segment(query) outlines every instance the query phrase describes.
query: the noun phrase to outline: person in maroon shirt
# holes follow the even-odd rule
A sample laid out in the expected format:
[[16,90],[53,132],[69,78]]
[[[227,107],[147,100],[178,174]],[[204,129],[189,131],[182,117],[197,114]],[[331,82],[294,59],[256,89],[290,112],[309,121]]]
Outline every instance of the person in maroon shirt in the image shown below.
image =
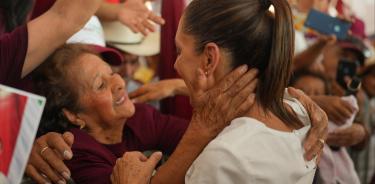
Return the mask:
[[140,32],[144,34],[155,29],[153,25],[149,23],[149,20],[159,24],[164,24],[164,20],[160,17],[148,10],[141,0],[132,0],[120,5],[112,5],[99,0],[92,1],[88,0],[73,1],[67,0],[60,0],[54,4],[54,0],[37,0],[34,12],[31,16],[33,19],[25,25],[23,24],[27,22],[28,12],[31,6],[31,0],[22,1],[18,0],[2,0],[0,3],[0,84],[2,84],[29,91],[33,90],[29,74],[39,65],[56,49],[64,43],[75,33],[80,30],[93,14],[96,13],[105,20],[113,20],[117,19],[130,27],[133,31]]
[[25,25],[18,27],[11,32],[0,35],[0,83],[3,84],[18,87],[16,84],[34,69],[51,53],[68,39],[72,35],[84,25],[87,21],[97,10],[102,0],[97,0],[93,1],[89,0],[72,1],[68,0],[61,0],[54,4],[54,6],[43,15],[29,22]]

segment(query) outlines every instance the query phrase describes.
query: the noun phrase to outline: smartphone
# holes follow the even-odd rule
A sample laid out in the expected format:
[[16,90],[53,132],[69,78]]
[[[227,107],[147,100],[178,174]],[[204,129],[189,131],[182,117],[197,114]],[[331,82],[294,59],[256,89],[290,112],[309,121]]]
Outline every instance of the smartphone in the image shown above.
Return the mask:
[[358,66],[358,62],[348,60],[344,59],[340,59],[339,63],[338,64],[336,76],[336,81],[345,89],[347,89],[347,85],[345,81],[345,77],[349,77],[351,78],[355,76],[357,71]]
[[347,21],[338,18],[332,17],[319,11],[312,9],[309,13],[306,20],[304,24],[305,26],[313,29],[323,34],[328,35],[336,35],[337,39],[341,40],[345,40],[348,36],[348,32],[351,26],[351,23]]

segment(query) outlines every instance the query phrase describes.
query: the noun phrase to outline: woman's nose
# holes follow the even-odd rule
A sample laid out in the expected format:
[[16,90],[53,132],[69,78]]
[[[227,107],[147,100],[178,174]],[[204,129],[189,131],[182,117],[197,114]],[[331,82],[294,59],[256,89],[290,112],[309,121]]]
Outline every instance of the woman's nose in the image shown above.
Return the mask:
[[125,89],[125,82],[121,77],[121,76],[117,74],[114,74],[113,78],[112,76],[112,89],[116,91],[119,91]]

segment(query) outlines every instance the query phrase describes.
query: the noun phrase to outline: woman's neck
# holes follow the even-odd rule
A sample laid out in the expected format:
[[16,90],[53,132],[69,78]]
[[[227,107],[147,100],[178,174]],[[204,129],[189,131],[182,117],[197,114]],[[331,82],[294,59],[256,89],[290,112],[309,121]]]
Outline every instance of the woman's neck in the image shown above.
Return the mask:
[[[97,141],[103,144],[114,144],[121,143],[123,138],[123,130],[125,123],[126,120],[121,120],[121,122],[111,123],[112,125],[116,125],[114,126],[94,126],[90,128],[88,126],[87,130],[88,134],[95,138]],[[104,125],[102,124],[95,124],[98,125]]]
[[244,116],[249,117],[256,119],[264,124],[269,128],[281,131],[288,132],[294,131],[292,130],[295,129],[286,125],[288,124],[285,123],[273,113],[271,111],[267,111],[258,103],[260,102],[256,102],[246,114],[246,115]]

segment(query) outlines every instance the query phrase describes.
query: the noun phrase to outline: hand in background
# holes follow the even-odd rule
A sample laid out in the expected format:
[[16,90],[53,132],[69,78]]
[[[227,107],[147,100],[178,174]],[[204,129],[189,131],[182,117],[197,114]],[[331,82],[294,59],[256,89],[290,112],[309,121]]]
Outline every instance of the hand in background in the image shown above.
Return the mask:
[[135,33],[139,33],[139,32],[146,36],[149,32],[153,32],[155,31],[155,27],[151,22],[162,25],[165,23],[164,19],[157,15],[146,7],[143,1],[144,0],[127,0],[126,2],[121,5],[122,6],[120,10],[118,11],[117,18],[120,22],[127,26]]
[[171,97],[177,94],[180,95],[188,95],[188,92],[185,83],[182,79],[169,79],[167,80],[162,80],[158,82],[146,84],[142,86],[135,91],[130,93],[129,96],[134,102],[139,103],[143,103],[152,101],[159,100],[169,97]]

